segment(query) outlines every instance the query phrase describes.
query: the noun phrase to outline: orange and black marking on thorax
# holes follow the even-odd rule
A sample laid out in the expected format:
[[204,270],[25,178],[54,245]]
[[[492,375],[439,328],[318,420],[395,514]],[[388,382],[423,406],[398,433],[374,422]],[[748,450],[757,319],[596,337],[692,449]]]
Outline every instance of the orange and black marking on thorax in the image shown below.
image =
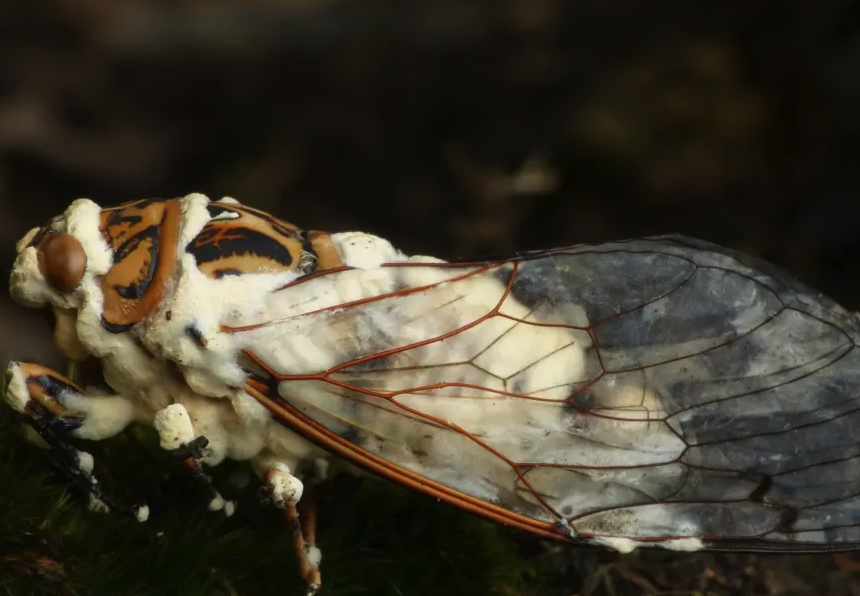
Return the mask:
[[322,269],[340,265],[339,254],[335,260],[331,253],[332,247],[327,234],[318,232],[309,233],[290,223],[280,220],[265,212],[242,205],[230,203],[209,203],[208,208],[211,220],[186,248],[187,252],[195,257],[199,269],[210,278],[217,279],[230,275],[240,275],[248,273],[273,273],[296,270],[304,275]]
[[[103,209],[101,213],[100,230],[105,241],[113,251],[113,265],[103,279],[104,304],[102,323],[107,330],[117,333],[124,331],[149,316],[166,296],[170,282],[176,274],[182,213],[179,199],[165,200],[141,200]],[[325,269],[343,266],[340,257],[326,232],[308,232],[256,209],[234,203],[210,203],[207,207],[211,219],[184,249],[195,258],[199,270],[212,279],[251,273],[274,273],[296,269],[302,275]]]
[[167,284],[173,277],[176,271],[181,215],[179,200],[141,200],[101,210],[100,228],[103,238],[114,252],[113,265],[102,281],[104,300],[102,323],[105,328],[117,333],[125,330],[147,317],[158,305],[165,296]]

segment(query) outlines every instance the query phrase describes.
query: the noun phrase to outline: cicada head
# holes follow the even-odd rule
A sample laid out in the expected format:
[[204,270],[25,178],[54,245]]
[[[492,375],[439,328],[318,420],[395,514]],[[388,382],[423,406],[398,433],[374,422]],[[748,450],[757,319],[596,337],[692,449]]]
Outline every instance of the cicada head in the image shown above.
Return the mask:
[[10,288],[13,298],[26,306],[50,309],[55,316],[55,341],[65,356],[78,361],[93,352],[108,352],[117,350],[116,337],[157,311],[168,294],[175,275],[183,218],[183,202],[178,199],[154,199],[140,200],[102,209],[92,201],[81,199],[72,203],[68,209],[44,226],[32,230],[18,243],[18,255],[10,278]]
[[85,354],[74,330],[76,314],[98,295],[96,280],[111,268],[111,257],[99,231],[100,207],[92,201],[81,199],[72,203],[64,213],[53,218],[46,225],[30,230],[17,244],[18,255],[10,276],[10,291],[13,299],[25,306],[52,310],[56,319],[55,336],[58,346],[68,358],[81,359]]
[[86,224],[98,219],[99,206],[85,200],[74,202],[63,214],[51,219],[46,225],[31,229],[17,244],[18,255],[10,279],[10,290],[14,299],[26,306],[33,307],[56,306],[62,308],[74,308],[80,304],[80,289],[89,268],[100,260],[94,254],[91,240],[94,230],[97,239],[98,229],[88,230]]

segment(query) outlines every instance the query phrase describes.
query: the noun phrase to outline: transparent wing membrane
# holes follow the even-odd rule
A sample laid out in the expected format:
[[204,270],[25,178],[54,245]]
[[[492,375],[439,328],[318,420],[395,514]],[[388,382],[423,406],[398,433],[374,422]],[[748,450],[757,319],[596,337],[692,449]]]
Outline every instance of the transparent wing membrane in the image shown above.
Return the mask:
[[655,540],[696,537],[706,546],[811,550],[860,545],[860,364],[857,317],[771,266],[721,248],[685,238],[665,237],[533,253],[511,260],[449,264],[398,264],[371,271],[333,271],[274,293],[272,302],[295,300],[296,288],[309,297],[336,275],[364,290],[363,299],[290,315],[235,332],[245,334],[250,355],[269,372],[281,404],[347,442],[358,453],[368,453],[436,483],[549,526],[560,522],[579,536]]

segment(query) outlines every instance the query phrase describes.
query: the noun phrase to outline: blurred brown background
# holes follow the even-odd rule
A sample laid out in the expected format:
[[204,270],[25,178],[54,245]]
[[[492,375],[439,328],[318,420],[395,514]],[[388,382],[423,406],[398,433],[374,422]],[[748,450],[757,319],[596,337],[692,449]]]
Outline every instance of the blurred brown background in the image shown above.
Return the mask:
[[[96,0],[12,1],[0,2],[0,259],[12,263],[15,239],[81,195],[105,203],[199,191],[216,196],[232,195],[308,227],[336,230],[357,228],[385,235],[405,250],[449,257],[670,232],[691,234],[765,256],[854,308],[860,306],[860,201],[860,6],[844,0],[789,1],[493,0],[206,0],[100,2]],[[7,301],[0,312],[3,329],[18,342],[31,326]]]
[[[359,229],[383,235],[407,252],[456,257],[672,232],[689,234],[763,256],[856,310],[860,306],[860,3],[847,1],[529,0],[195,0],[100,2],[96,0],[2,1],[0,9],[0,257],[10,268],[16,239],[82,195],[103,203],[200,191],[215,197],[231,195],[306,227],[336,231]],[[0,357],[52,359],[41,319],[8,301],[4,275],[0,319]]]

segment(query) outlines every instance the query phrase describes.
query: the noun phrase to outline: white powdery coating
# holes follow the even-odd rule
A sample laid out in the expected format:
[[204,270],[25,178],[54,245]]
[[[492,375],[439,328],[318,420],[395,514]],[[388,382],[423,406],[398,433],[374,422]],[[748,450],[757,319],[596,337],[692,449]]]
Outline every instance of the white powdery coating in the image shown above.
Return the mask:
[[629,554],[643,545],[639,542],[635,541],[628,538],[614,537],[595,537],[591,540],[596,544],[609,548],[623,554]]
[[284,508],[289,504],[294,504],[299,502],[303,493],[303,483],[297,478],[291,474],[286,466],[282,465],[275,465],[270,471],[270,476],[268,482],[271,492],[274,504],[280,508]]
[[374,269],[385,263],[405,261],[405,255],[393,247],[390,242],[377,236],[361,232],[345,232],[331,235],[331,241],[340,254],[342,259],[348,266],[363,269]]
[[16,244],[16,253],[21,253],[37,234],[41,228],[35,227],[27,232]]
[[215,497],[209,502],[208,507],[209,511],[217,511],[223,509],[225,505],[225,502],[221,495],[216,493]]
[[247,460],[255,457],[267,447],[268,441],[266,426],[270,424],[278,424],[269,419],[265,423],[242,419],[233,409],[229,400],[209,399],[196,395],[185,388],[186,392],[178,397],[178,401],[187,408],[194,421],[194,432],[196,436],[205,436],[209,442],[206,451],[206,456],[203,461],[209,465],[217,465],[226,458],[237,460]]
[[39,270],[36,246],[24,248],[34,234],[33,229],[18,243],[19,250],[10,279],[10,292],[13,299],[27,306],[36,307],[49,304],[66,309],[76,309],[90,298],[86,286],[91,286],[95,276],[100,276],[107,272],[112,263],[110,251],[101,236],[99,229],[100,207],[90,200],[78,199],[69,206],[61,218],[52,224],[52,231],[74,235],[79,240],[87,258],[87,266],[84,276],[76,289],[67,293],[59,293],[49,285]]
[[89,452],[77,451],[78,460],[78,464],[79,468],[84,474],[88,475],[92,473],[94,469],[94,458]]
[[306,552],[308,559],[309,563],[313,566],[318,568],[321,562],[322,557],[322,553],[320,549],[316,546],[308,545],[306,548]]
[[270,418],[270,413],[263,405],[244,391],[238,390],[230,398],[234,410],[237,415],[243,422],[248,424],[255,423],[266,423]]
[[[386,298],[372,307],[357,309],[340,309],[341,305],[372,297],[390,294],[397,289],[399,267],[366,270],[356,269],[342,272],[329,276],[324,275],[271,295],[266,305],[266,315],[259,320],[270,323],[257,329],[236,335],[237,340],[244,341],[261,360],[278,372],[287,374],[319,373],[345,361],[348,355],[343,352],[358,341],[362,343],[384,336],[404,338],[409,329],[400,319],[386,315],[386,305],[393,305],[394,301]],[[457,274],[448,271],[440,275],[436,270],[425,269],[426,273],[435,272],[427,282],[449,279]],[[354,314],[360,311],[362,319],[357,321]],[[384,247],[388,242],[376,243]]]
[[155,414],[153,421],[153,427],[159,433],[161,447],[166,450],[173,450],[183,445],[191,442],[194,438],[194,430],[187,409],[180,404],[173,404]]
[[83,424],[73,432],[76,437],[89,440],[99,440],[115,436],[139,416],[134,403],[125,397],[117,396],[86,396],[70,392],[65,392],[58,398],[62,405],[70,411],[78,414],[82,414],[84,418]]
[[200,232],[209,220],[209,214],[207,208],[210,201],[205,195],[198,193],[191,193],[180,200],[180,211],[182,215],[182,225],[180,230],[179,245],[181,247],[187,246]]
[[18,303],[28,307],[38,308],[49,302],[51,297],[51,293],[43,277],[39,271],[36,247],[27,247],[18,253],[13,268],[13,272],[10,278],[10,296]]
[[662,541],[655,544],[657,546],[670,550],[682,552],[696,552],[704,549],[705,547],[704,543],[698,538],[684,538],[682,539]]
[[[291,370],[322,370],[331,365],[331,349],[313,336],[305,321],[297,317],[294,322],[285,320],[315,310],[332,307],[393,289],[391,274],[383,271],[355,271],[336,276],[336,281],[325,280],[303,284],[301,289],[282,292],[275,291],[297,278],[296,272],[250,274],[211,279],[199,270],[191,254],[181,256],[179,276],[169,302],[142,326],[141,342],[151,351],[179,364],[186,381],[194,391],[212,397],[230,397],[243,417],[258,419],[269,416],[261,408],[248,407],[248,403],[234,388],[244,383],[244,373],[236,361],[243,348],[249,348],[272,363],[291,362]],[[403,255],[394,249],[388,241],[368,234],[353,232],[333,235],[333,244],[342,248],[344,261],[351,266],[376,267],[383,262],[403,259]],[[222,325],[242,327],[259,323],[268,324],[255,332],[222,333]],[[204,338],[205,348],[189,336],[187,329],[192,325]],[[208,212],[189,209],[188,217],[208,218]],[[272,359],[265,353],[266,347],[276,351]],[[189,229],[200,229],[200,223],[190,222]]]
[[87,256],[86,273],[90,276],[100,276],[106,274],[113,264],[111,251],[102,236],[100,225],[101,207],[89,199],[78,199],[71,204],[65,213],[66,225],[66,232],[76,237],[81,243]]
[[[160,310],[141,326],[141,341],[150,351],[178,364],[191,388],[198,393],[213,397],[227,397],[235,393],[234,387],[241,386],[244,380],[244,373],[237,363],[237,357],[242,347],[243,334],[227,334],[221,332],[221,325],[246,324],[245,320],[253,317],[264,318],[266,301],[277,288],[295,279],[296,275],[292,272],[276,274],[250,274],[211,279],[198,270],[193,255],[186,254],[181,257],[178,277],[171,297]],[[205,340],[204,348],[186,332],[189,327],[196,329]]]
[[324,451],[303,437],[295,433],[277,421],[270,420],[264,431],[267,449],[275,455],[257,457],[253,463],[258,475],[262,476],[270,469],[276,466],[287,471],[298,468],[301,463],[320,458],[326,458],[331,457],[329,453]]
[[628,554],[639,548],[647,547],[649,548],[656,547],[679,552],[696,552],[704,549],[705,547],[702,541],[697,538],[688,538],[643,542],[621,537],[595,537],[590,540],[596,544],[615,550],[623,554]]
[[16,362],[12,362],[8,365],[6,373],[8,382],[5,388],[4,399],[8,405],[18,413],[23,414],[30,399],[23,373]]

